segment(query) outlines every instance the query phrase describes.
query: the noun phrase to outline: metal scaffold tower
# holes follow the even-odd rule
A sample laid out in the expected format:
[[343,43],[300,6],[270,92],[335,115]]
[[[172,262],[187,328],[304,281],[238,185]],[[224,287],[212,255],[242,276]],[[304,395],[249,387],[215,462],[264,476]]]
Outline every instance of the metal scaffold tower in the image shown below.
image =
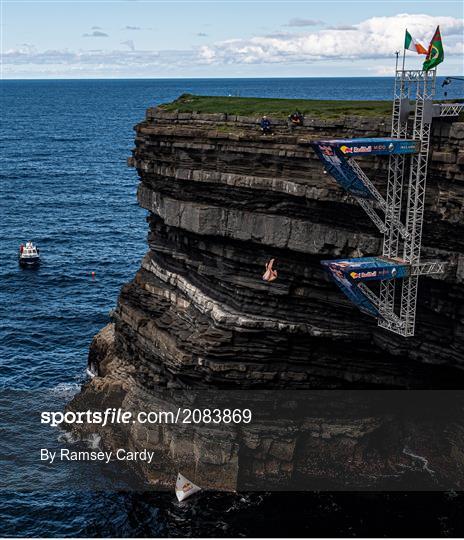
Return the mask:
[[[315,141],[312,145],[328,173],[357,200],[383,235],[383,250],[381,256],[327,261],[321,261],[341,289],[361,310],[377,318],[379,326],[405,337],[414,336],[419,276],[444,273],[445,263],[438,261],[420,262],[428,159],[432,121],[434,117],[457,116],[464,108],[464,104],[433,104],[436,86],[436,71],[396,69],[394,87],[391,138],[351,139]],[[389,155],[387,191],[385,199],[362,170],[353,156],[368,155]],[[380,281],[379,295],[366,283]],[[405,175],[409,180],[405,186]]]

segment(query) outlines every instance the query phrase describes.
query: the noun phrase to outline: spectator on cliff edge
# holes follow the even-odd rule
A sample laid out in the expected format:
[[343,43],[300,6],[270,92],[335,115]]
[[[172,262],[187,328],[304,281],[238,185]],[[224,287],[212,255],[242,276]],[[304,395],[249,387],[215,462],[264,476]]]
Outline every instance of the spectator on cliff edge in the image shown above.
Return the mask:
[[304,115],[298,110],[296,110],[296,111],[288,116],[288,123],[292,131],[295,127],[302,126],[304,121]]
[[260,125],[262,134],[266,135],[268,134],[272,134],[272,129],[270,120],[266,117],[268,116],[263,116],[260,122]]

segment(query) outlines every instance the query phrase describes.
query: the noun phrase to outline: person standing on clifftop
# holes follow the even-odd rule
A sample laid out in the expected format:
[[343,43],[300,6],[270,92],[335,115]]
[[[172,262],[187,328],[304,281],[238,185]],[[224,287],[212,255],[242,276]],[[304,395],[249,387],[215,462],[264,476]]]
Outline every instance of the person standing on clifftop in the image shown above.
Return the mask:
[[270,120],[266,117],[268,116],[263,116],[260,122],[260,126],[261,128],[262,134],[266,135],[272,133],[272,129]]

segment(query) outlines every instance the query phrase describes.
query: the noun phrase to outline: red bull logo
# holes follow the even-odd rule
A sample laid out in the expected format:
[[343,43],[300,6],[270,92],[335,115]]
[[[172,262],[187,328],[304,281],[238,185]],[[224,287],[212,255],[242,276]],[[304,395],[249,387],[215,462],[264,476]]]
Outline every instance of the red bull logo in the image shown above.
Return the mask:
[[340,148],[343,154],[362,153],[368,153],[372,152],[372,147],[371,145],[365,146],[355,146],[351,147],[344,145],[340,146]]
[[351,272],[350,275],[351,278],[354,279],[373,278],[377,276],[377,271],[369,271],[365,272]]

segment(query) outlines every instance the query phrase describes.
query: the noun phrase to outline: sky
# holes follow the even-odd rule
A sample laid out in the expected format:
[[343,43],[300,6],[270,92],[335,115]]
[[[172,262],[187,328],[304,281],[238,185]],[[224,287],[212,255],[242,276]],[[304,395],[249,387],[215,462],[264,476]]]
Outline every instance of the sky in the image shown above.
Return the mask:
[[[437,25],[441,28],[445,51],[445,63],[438,69],[441,75],[462,75],[464,46],[464,3],[455,0],[411,1],[384,0],[268,1],[213,0],[207,1],[107,0],[1,0],[1,77],[5,79],[56,78],[186,78],[209,77],[291,77],[374,76],[393,75],[395,51],[402,50],[405,28],[427,47]],[[407,52],[407,67],[418,70],[424,57]]]

